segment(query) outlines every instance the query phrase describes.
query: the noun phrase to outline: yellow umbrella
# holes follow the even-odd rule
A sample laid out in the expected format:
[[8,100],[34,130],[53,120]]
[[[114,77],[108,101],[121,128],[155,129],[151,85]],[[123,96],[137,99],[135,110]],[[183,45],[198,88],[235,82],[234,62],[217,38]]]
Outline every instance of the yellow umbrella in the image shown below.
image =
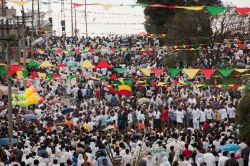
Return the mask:
[[48,61],[44,61],[41,65],[40,63],[40,67],[53,67],[53,65]]
[[91,64],[92,63],[88,60],[85,60],[82,65],[81,67],[84,68],[95,68],[95,66]]

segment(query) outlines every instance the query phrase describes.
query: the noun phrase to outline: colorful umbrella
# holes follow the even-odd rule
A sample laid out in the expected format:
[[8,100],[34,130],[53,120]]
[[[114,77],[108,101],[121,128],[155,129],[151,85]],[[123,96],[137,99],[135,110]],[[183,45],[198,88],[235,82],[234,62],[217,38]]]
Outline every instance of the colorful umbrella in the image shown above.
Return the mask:
[[143,104],[144,103],[150,103],[151,100],[148,98],[144,98],[146,97],[142,98],[141,98],[137,101],[139,105]]
[[113,68],[104,60],[103,60],[99,62],[96,66],[96,68]]
[[121,85],[119,86],[118,87],[118,94],[124,96],[131,96],[131,91],[132,91],[130,86],[126,85]]
[[57,65],[58,68],[63,67],[67,67],[62,63]]
[[[0,145],[3,146],[11,144],[9,142],[9,138],[0,138]],[[15,139],[12,140],[13,144],[17,144],[17,139],[13,138]]]
[[94,64],[93,66],[92,64],[89,60],[85,60],[82,65],[81,67],[84,68],[95,68]]
[[227,144],[225,145],[220,147],[220,150],[225,151],[236,151],[240,149],[240,146],[236,144]]
[[37,120],[39,118],[34,114],[27,114],[22,117],[26,120]]

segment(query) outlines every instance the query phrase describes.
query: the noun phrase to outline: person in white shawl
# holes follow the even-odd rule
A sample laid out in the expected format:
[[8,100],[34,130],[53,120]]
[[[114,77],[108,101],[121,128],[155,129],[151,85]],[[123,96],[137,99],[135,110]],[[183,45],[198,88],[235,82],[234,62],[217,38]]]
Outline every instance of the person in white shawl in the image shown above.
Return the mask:
[[163,162],[159,165],[162,166],[171,166],[170,162],[169,162],[167,157],[163,157]]
[[84,163],[83,155],[81,154],[79,154],[78,159],[77,165],[80,166]]
[[156,165],[156,156],[152,156],[150,152],[149,152],[147,156],[145,158],[147,165],[150,166]]

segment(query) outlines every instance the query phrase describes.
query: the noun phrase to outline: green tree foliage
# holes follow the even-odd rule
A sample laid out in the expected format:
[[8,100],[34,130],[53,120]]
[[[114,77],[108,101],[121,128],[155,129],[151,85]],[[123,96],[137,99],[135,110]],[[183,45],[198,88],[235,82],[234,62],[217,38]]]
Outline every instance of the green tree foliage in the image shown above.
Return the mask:
[[240,130],[240,136],[242,139],[246,139],[249,144],[250,142],[250,120],[249,122],[250,116],[250,99],[249,90],[244,97],[243,97],[238,106],[237,113],[237,120],[240,125],[241,125]]
[[[213,36],[212,35],[212,30],[211,26],[210,15],[206,12],[202,10],[200,11],[192,11],[181,9],[173,9],[159,8],[147,7],[144,11],[145,16],[146,20],[145,25],[146,30],[150,33],[163,33],[167,35],[165,42],[167,44],[191,44],[206,43],[210,41],[209,37]],[[172,6],[206,6],[204,5],[211,6],[221,6],[221,0],[137,0],[138,3],[155,4],[160,4]]]

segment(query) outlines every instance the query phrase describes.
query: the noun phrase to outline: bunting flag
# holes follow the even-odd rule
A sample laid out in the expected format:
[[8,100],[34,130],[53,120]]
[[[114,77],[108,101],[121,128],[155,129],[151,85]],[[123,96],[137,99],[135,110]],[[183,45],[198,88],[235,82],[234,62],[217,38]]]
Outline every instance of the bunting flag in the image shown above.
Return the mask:
[[18,71],[21,70],[22,66],[23,65],[9,65],[9,69],[8,76],[12,76],[14,74]]
[[[47,73],[43,73],[39,72],[38,74],[39,78],[45,79],[47,75],[45,74]],[[50,78],[51,78],[51,77],[50,76]]]
[[33,81],[38,75],[38,73],[36,72],[30,72],[30,74]]
[[9,1],[13,3],[14,3],[18,6],[21,7],[19,6],[23,6],[29,3],[28,1]]
[[92,64],[89,60],[85,60],[82,65],[81,67],[84,68],[95,68],[94,64],[93,66]]
[[217,69],[200,69],[203,74],[204,75],[206,79],[210,79],[212,75],[213,75],[216,70]]
[[[53,79],[53,74],[51,73],[47,73],[46,75],[49,80]],[[44,74],[45,74],[45,73],[44,72]],[[39,75],[39,77],[40,77],[40,76]]]
[[114,70],[118,73],[123,73],[128,69],[126,68],[114,68]]
[[181,79],[182,80],[180,80],[177,82],[181,85],[187,85],[185,81]]
[[36,62],[37,61],[32,60],[28,63],[27,67],[36,67],[40,65]]
[[223,7],[219,7],[205,6],[204,9],[208,11],[212,16],[216,16],[221,13],[229,9],[230,8]]
[[117,76],[115,73],[111,75],[110,78],[111,80],[115,80],[119,78]]
[[233,69],[218,69],[219,72],[225,77],[226,77],[230,76],[233,71]]
[[79,7],[85,5],[83,4],[77,3],[73,3],[71,4],[75,7]]
[[130,86],[126,85],[119,85],[118,88],[118,94],[124,96],[131,96],[131,92],[132,90]]
[[22,71],[23,75],[24,78],[28,78],[29,74],[29,72],[27,71]]
[[233,69],[236,71],[240,73],[243,73],[249,70],[250,69]]
[[164,69],[152,68],[151,67],[151,71],[156,75],[154,76],[160,76],[164,71]]
[[183,71],[184,72],[187,74],[190,79],[193,79],[195,76],[199,71],[199,69],[190,69],[184,68]]
[[1,76],[7,73],[7,70],[0,70],[0,76]]
[[99,62],[96,66],[96,68],[113,68],[104,60],[103,60]]
[[245,16],[249,14],[247,13],[250,13],[250,8],[235,8],[235,9],[241,16]]
[[59,78],[60,76],[60,74],[53,74],[53,76],[54,80],[55,78]]
[[44,61],[41,65],[40,63],[40,67],[53,67],[53,65],[48,61]]
[[104,8],[106,10],[107,10],[111,9],[113,5],[111,4],[100,4],[100,6]]
[[173,8],[173,9],[177,7],[175,6],[169,6],[158,4],[153,4],[155,5],[150,5],[150,7],[161,8]]
[[233,84],[231,85],[232,84],[228,85],[228,88],[229,90],[241,87],[241,84]]
[[179,8],[188,10],[192,10],[196,11],[201,10],[205,7],[203,6],[189,6],[191,7],[187,6],[176,6],[176,8]]
[[181,69],[169,68],[168,70],[172,77],[176,77],[176,75],[178,75],[182,70]]
[[164,82],[158,82],[157,86],[163,86],[167,83]]
[[150,76],[151,71],[150,67],[146,67],[148,68],[141,68],[140,71],[147,76]]
[[[86,4],[88,6],[100,6],[107,10],[111,9],[114,6],[121,6],[119,7],[125,6],[129,6],[133,8],[136,7],[144,7],[142,8],[149,7],[157,8],[176,9],[181,9],[197,11],[201,10],[205,10],[209,12],[212,16],[215,16],[231,8],[237,11],[240,15],[245,16],[250,12],[250,8],[246,7],[237,8],[233,7],[228,7],[230,8],[225,7],[209,6],[171,6],[160,4],[154,4],[148,5],[150,4],[144,4],[140,3],[124,5],[125,4],[112,4],[96,3],[92,3],[90,4]],[[14,1],[10,0],[8,1],[14,3],[19,6],[25,5],[29,3],[29,1]],[[75,7],[81,7],[81,6],[85,5],[85,3],[72,3],[72,5]],[[42,1],[41,4],[45,5],[49,5],[50,4],[46,1]],[[123,15],[125,14],[115,13],[111,13],[114,14],[119,15]],[[57,2],[52,2],[55,3],[59,3],[59,1]],[[97,13],[95,12],[88,12],[91,13]],[[67,4],[71,4],[71,3],[65,3]]]
[[196,84],[195,86],[198,88],[204,87],[206,85],[204,84]]
[[23,72],[21,71],[17,71],[16,74],[18,79],[22,79],[23,77]]

